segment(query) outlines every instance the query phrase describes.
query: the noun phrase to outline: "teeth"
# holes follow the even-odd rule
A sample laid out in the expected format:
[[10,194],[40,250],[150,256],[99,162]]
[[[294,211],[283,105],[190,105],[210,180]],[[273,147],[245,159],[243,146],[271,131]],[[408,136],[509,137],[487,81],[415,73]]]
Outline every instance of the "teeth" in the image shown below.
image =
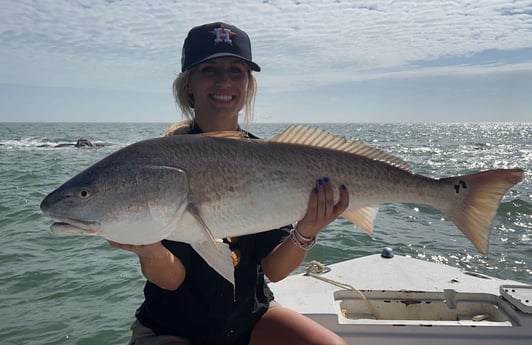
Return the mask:
[[224,95],[213,95],[213,98],[216,100],[220,101],[227,102],[232,100],[232,96]]

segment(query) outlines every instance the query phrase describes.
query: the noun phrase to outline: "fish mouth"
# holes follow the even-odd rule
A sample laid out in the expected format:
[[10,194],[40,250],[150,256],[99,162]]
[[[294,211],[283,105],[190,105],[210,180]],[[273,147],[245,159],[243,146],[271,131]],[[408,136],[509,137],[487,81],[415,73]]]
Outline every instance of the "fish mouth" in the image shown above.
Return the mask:
[[57,217],[53,217],[56,221],[51,226],[51,230],[53,233],[78,234],[97,235],[100,230],[100,222],[96,221],[89,221],[69,218]]

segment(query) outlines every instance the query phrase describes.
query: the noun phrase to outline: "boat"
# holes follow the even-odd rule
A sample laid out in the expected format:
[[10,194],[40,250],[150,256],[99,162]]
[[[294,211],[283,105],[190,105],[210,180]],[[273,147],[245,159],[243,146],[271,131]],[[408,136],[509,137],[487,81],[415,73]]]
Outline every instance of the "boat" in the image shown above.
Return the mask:
[[407,345],[424,344],[437,345],[441,344],[532,345],[532,286],[512,280],[504,280],[438,263],[429,262],[406,256],[394,255],[392,250],[387,248],[382,253],[357,258],[325,266],[318,262],[310,262],[305,273],[290,276],[281,281],[269,284],[276,297],[276,301],[313,319],[339,335],[349,344],[381,344]]

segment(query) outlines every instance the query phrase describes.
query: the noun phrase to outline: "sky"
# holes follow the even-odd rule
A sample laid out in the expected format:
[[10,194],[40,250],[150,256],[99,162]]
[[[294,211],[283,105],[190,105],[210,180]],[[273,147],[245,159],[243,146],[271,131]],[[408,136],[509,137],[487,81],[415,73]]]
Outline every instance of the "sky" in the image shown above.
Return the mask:
[[171,85],[180,70],[181,48],[188,30],[194,26],[216,21],[223,21],[237,26],[247,32],[252,39],[253,59],[263,68],[257,75],[258,87],[254,121],[299,123],[338,122],[532,122],[532,1],[443,0],[439,1],[399,0],[318,1],[292,0],[234,1],[46,0],[3,0],[0,16],[0,122],[176,122],[182,118],[172,96]]

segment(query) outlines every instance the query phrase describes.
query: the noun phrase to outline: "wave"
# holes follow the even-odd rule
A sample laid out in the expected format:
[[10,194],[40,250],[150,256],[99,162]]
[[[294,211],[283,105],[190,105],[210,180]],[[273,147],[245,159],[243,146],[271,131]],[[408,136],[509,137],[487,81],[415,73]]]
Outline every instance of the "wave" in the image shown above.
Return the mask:
[[108,146],[116,145],[110,142],[100,141],[94,141],[87,139],[83,138],[79,138],[74,140],[60,140],[54,141],[44,138],[24,138],[20,139],[5,140],[0,141],[0,149],[24,149],[47,148],[63,148],[67,147],[82,148],[90,148]]
[[522,214],[523,215],[532,215],[532,203],[526,201],[522,199],[514,199],[514,200],[506,202],[502,202],[498,210],[498,214],[502,214],[513,213],[513,212]]

